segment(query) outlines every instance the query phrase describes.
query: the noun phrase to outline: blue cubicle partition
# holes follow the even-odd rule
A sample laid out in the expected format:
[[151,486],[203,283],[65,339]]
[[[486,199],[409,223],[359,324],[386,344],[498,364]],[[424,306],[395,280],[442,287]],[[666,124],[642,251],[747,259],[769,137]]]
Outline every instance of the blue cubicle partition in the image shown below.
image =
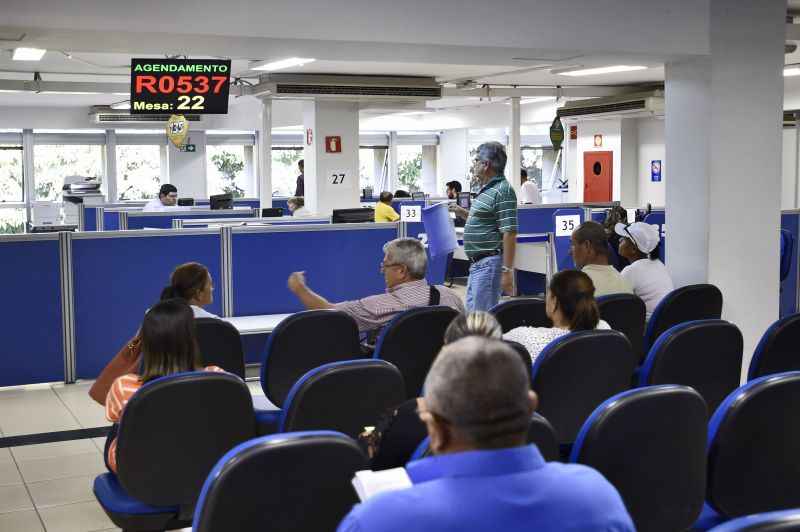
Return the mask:
[[[260,200],[256,198],[234,198],[233,203],[234,207],[260,208]],[[198,200],[195,202],[195,206],[210,206],[210,200],[206,199]]]
[[[141,324],[145,311],[158,301],[162,289],[168,284],[170,274],[177,265],[195,260],[208,267],[215,285],[221,287],[221,249],[220,230],[197,230],[76,233],[72,237],[72,248],[76,374],[78,378],[95,378],[103,367],[136,332]],[[215,291],[215,301],[206,309],[210,312],[222,315],[221,288]]]
[[84,206],[84,224],[83,231],[97,231],[97,218],[98,206]]
[[0,275],[4,280],[3,296],[5,303],[0,310],[0,321],[4,330],[2,355],[0,359],[0,386],[8,386],[64,380],[64,362],[63,311],[61,293],[61,265],[59,239],[58,234],[0,236]]
[[666,229],[665,220],[665,210],[653,210],[647,215],[645,217],[643,221],[646,223],[658,226],[661,237],[660,242],[660,258],[662,262],[666,263],[665,256],[666,249],[665,240]]
[[253,210],[249,208],[241,208],[243,209],[221,210],[200,210],[199,212],[187,211],[164,212],[153,213],[131,212],[126,213],[127,225],[121,228],[131,230],[149,228],[172,228],[172,219],[179,219],[189,220],[194,219],[205,219],[211,217],[230,219],[253,218],[254,214]]
[[305,271],[308,285],[332,302],[356,299],[385,291],[385,283],[380,270],[384,244],[398,236],[396,224],[370,224],[339,224],[308,226],[273,227],[232,227],[232,315],[237,316],[290,313],[302,310],[303,306],[287,288],[286,283],[290,272],[301,270]]
[[798,266],[798,245],[800,245],[800,211],[794,210],[781,212],[781,229],[788,231],[793,237],[792,253],[789,274],[785,280],[780,284],[780,306],[779,313],[781,318],[798,312],[798,292],[800,292],[800,269]]
[[[555,238],[556,271],[560,271],[570,269],[575,269],[575,264],[570,253],[571,239],[571,232],[560,235],[555,231]],[[551,227],[555,227],[555,221],[557,217],[564,216],[578,216],[581,224],[585,219],[585,210],[582,208],[557,209],[552,215]],[[576,225],[573,230],[578,227]]]

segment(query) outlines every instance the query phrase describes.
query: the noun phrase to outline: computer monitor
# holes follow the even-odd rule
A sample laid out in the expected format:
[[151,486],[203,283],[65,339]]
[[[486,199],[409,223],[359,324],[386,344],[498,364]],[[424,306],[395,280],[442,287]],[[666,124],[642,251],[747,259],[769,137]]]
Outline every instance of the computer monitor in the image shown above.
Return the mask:
[[263,208],[262,211],[262,218],[271,217],[283,217],[283,208]]
[[212,210],[233,209],[233,197],[231,193],[215,195],[210,196],[210,207]]
[[362,189],[362,198],[366,200],[368,199],[372,199],[373,197],[373,188],[371,187],[367,187]]
[[413,192],[411,195],[412,199],[415,200],[425,200],[425,193],[423,192]]
[[374,209],[366,207],[366,208],[334,209],[332,215],[332,223],[357,223],[374,222]]
[[192,198],[179,198],[177,201],[177,205],[180,206],[194,206],[196,201]]
[[468,209],[471,207],[471,196],[470,192],[460,192],[458,195],[457,204],[463,208]]

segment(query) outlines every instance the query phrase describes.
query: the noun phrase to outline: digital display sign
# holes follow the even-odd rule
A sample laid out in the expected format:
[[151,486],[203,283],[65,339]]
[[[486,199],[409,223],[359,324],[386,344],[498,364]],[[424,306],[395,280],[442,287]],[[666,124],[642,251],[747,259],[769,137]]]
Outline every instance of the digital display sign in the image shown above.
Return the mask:
[[149,59],[133,58],[131,64],[131,114],[227,114],[230,80],[231,60],[203,59]]

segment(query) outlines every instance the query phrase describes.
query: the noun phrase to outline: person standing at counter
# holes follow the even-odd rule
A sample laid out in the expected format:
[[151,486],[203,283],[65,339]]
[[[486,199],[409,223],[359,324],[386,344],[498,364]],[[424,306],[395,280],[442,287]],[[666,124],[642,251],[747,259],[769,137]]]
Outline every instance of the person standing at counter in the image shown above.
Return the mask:
[[446,183],[446,195],[449,200],[457,200],[459,194],[462,190],[462,186],[460,182],[454,180]]
[[155,212],[164,211],[171,207],[175,207],[177,203],[178,191],[174,185],[169,184],[165,184],[160,187],[158,197],[149,201],[143,208],[143,212]]
[[535,182],[528,178],[528,174],[526,169],[522,168],[521,171],[521,176],[520,201],[524,204],[532,204],[536,205],[541,204],[541,198],[539,190]]
[[392,208],[393,195],[391,192],[385,191],[380,193],[379,200],[376,205],[374,215],[374,222],[394,222],[400,219],[399,214]]
[[296,188],[294,196],[297,197],[304,197],[304,159],[302,159],[298,162],[298,166],[300,173],[296,181]]
[[482,187],[473,200],[469,211],[452,203],[449,208],[458,216],[467,219],[464,230],[464,250],[470,262],[466,299],[467,312],[482,310],[487,311],[498,303],[502,290],[513,296],[513,268],[518,228],[517,213],[517,198],[513,188],[503,175],[507,159],[504,146],[498,142],[487,142],[478,147],[472,170]]

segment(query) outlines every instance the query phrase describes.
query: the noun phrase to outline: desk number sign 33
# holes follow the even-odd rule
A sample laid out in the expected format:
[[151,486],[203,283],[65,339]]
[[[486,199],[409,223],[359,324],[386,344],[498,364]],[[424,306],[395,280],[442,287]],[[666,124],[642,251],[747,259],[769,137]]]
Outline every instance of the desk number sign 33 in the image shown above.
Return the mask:
[[172,115],[168,121],[166,127],[166,133],[170,141],[179,149],[185,142],[187,138],[189,129],[189,124],[184,115]]

